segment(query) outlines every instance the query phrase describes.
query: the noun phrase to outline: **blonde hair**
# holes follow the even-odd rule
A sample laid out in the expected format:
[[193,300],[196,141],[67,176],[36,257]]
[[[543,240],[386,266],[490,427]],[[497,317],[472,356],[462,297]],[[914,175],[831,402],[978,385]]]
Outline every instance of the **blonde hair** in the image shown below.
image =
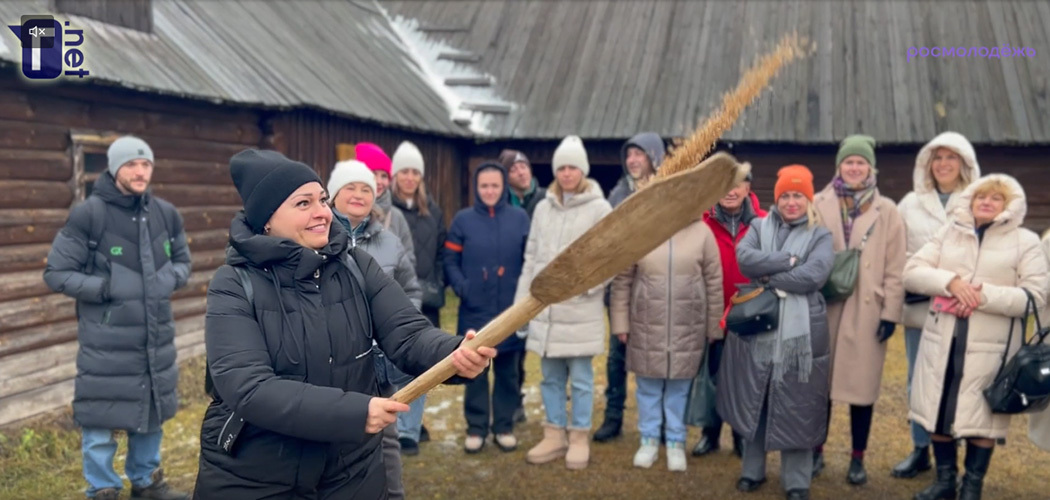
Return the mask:
[[1000,179],[992,178],[981,182],[973,191],[973,198],[971,201],[971,207],[974,200],[980,196],[994,194],[1001,194],[1005,201],[1004,205],[1008,205],[1013,199],[1014,195],[1009,185]]
[[959,179],[953,191],[958,192],[963,190],[973,182],[972,174],[973,170],[966,161],[965,157],[955,150],[946,146],[937,146],[931,153],[926,165],[925,186],[929,191],[939,191],[937,183],[932,171],[932,166],[934,158],[938,149],[947,149],[958,156],[962,165],[959,170]]
[[[421,177],[421,181],[417,188],[416,192],[412,196],[414,204],[418,207],[419,216],[428,217],[430,214],[428,207],[428,198],[426,192],[425,184]],[[402,199],[406,198],[402,194],[395,175],[391,187],[394,195]]]
[[[589,178],[583,177],[578,186],[573,192],[573,194],[582,194],[589,190],[591,182]],[[556,179],[551,185],[548,190],[554,194],[560,202],[563,195],[562,188]]]

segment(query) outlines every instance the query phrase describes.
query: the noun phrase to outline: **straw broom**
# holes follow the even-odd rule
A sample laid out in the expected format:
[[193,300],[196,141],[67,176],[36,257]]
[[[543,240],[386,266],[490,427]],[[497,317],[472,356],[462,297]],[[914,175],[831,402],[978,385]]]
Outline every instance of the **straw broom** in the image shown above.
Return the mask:
[[[720,152],[704,160],[722,133],[729,129],[745,108],[758,97],[783,65],[804,55],[803,41],[791,34],[781,40],[774,51],[764,56],[745,73],[735,89],[723,96],[722,105],[661,166],[658,178],[631,196],[565,249],[534,278],[528,294],[486,325],[475,338],[462,344],[474,348],[481,346],[494,347],[519,329],[548,306],[572,298],[604,282],[642,258],[696,219],[697,215],[714,204],[749,173],[731,155]],[[450,355],[393,395],[392,400],[409,403],[454,375],[456,371]]]

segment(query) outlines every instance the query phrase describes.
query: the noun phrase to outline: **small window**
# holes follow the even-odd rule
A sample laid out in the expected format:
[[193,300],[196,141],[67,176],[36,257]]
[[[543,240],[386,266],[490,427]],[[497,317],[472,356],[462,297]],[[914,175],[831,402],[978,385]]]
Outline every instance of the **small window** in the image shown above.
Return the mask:
[[84,173],[102,173],[108,168],[108,162],[107,155],[99,153],[84,153]]
[[119,136],[109,135],[104,136],[92,133],[84,133],[72,132],[71,137],[73,144],[74,185],[75,193],[73,201],[74,205],[87,198],[93,190],[94,185],[98,178],[106,172],[108,165],[108,161],[106,153],[108,146]]

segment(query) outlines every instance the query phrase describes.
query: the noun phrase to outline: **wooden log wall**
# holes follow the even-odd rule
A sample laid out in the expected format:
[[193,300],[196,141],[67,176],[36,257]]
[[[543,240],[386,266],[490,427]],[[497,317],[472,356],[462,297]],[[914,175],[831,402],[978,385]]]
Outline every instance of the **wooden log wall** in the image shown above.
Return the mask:
[[89,86],[27,88],[13,78],[0,77],[0,426],[63,406],[71,402],[77,344],[74,300],[65,296],[51,293],[41,278],[52,239],[63,226],[75,197],[73,137],[88,133],[111,137],[132,133],[149,142],[157,160],[151,184],[154,194],[173,203],[183,216],[193,260],[193,271],[188,285],[174,294],[173,307],[177,321],[177,345],[180,357],[203,354],[203,318],[206,288],[214,270],[223,263],[230,220],[240,207],[240,199],[229,178],[228,161],[232,155],[248,147],[259,147],[262,141],[259,111],[216,106]]

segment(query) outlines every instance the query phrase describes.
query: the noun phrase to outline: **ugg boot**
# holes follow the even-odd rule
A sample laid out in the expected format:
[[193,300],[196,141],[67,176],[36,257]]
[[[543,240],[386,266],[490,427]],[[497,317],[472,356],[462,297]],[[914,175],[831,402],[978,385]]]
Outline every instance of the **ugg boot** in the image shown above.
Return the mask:
[[955,500],[957,493],[956,487],[957,481],[957,450],[955,441],[947,442],[933,441],[932,445],[936,464],[936,477],[934,483],[916,495],[914,500]]
[[982,496],[983,480],[989,467],[994,448],[983,448],[967,442],[966,456],[964,460],[965,474],[961,482],[961,486],[959,492],[959,500],[980,500]]
[[566,454],[566,468],[574,470],[583,469],[587,467],[589,460],[589,429],[576,429],[570,428],[568,431],[568,450]]
[[531,464],[542,464],[552,461],[565,455],[568,448],[568,443],[566,437],[566,431],[564,427],[559,427],[546,422],[543,425],[544,437],[539,443],[528,451],[526,457],[526,461]]

